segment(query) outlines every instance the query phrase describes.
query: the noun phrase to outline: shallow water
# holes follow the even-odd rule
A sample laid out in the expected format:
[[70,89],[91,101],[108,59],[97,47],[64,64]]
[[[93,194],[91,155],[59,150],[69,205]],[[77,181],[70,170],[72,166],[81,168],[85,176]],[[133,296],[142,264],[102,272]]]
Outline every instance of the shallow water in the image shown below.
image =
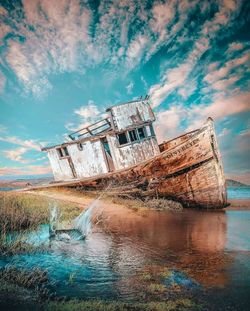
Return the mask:
[[0,191],[9,191],[18,189],[18,187],[0,187]]
[[228,199],[250,199],[250,187],[243,187],[239,188],[235,187],[228,187],[227,189]]
[[116,210],[106,210],[101,221],[83,241],[59,241],[55,239],[49,239],[49,225],[42,225],[37,232],[26,233],[25,240],[34,246],[45,245],[46,251],[30,255],[26,254],[7,257],[0,257],[0,267],[10,264],[22,269],[40,268],[47,271],[55,293],[59,296],[96,299],[118,299],[126,301],[137,301],[155,299],[148,290],[152,284],[162,284],[166,290],[160,298],[165,299],[171,292],[174,286],[180,287],[183,295],[187,293],[193,297],[197,297],[210,305],[210,310],[248,310],[250,291],[250,211],[244,210],[209,211],[185,210],[178,212],[130,210],[121,208]]

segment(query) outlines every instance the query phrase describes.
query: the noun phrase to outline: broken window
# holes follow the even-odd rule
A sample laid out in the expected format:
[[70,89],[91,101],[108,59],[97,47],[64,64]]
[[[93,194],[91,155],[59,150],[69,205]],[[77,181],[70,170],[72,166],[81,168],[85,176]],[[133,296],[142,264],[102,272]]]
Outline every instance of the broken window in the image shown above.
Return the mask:
[[57,151],[60,158],[66,157],[69,156],[68,150],[67,147],[63,147],[61,148],[57,148]]
[[121,133],[116,136],[118,136],[118,140],[120,145],[123,145],[128,143],[128,140],[125,132],[123,133]]
[[133,142],[137,140],[138,140],[138,139],[137,135],[136,130],[133,130],[129,131],[129,133],[130,141]]
[[62,149],[60,148],[57,149],[57,150],[59,157],[63,157]]
[[144,127],[139,128],[137,129],[138,131],[139,139],[144,139],[146,136],[145,132]]
[[68,150],[67,147],[63,147],[63,152],[64,156],[69,156]]
[[155,136],[154,130],[152,124],[148,125],[144,128],[146,128],[146,132],[148,137]]

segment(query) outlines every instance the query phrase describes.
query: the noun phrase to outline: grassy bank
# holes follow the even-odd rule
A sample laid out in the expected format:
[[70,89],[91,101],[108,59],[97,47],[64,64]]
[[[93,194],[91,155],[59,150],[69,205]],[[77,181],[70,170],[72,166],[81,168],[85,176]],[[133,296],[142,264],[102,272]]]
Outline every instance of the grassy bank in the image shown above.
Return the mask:
[[27,229],[35,229],[40,224],[47,223],[49,220],[49,206],[55,204],[59,207],[62,212],[62,220],[70,220],[79,215],[81,209],[75,204],[59,201],[36,195],[16,192],[0,192],[0,226],[1,230],[6,232],[13,231],[17,231]]
[[[31,252],[35,251],[35,247],[25,242],[24,235],[25,231],[34,230],[41,224],[48,223],[49,219],[49,208],[55,203],[60,209],[62,213],[62,220],[70,220],[79,215],[81,211],[80,206],[66,202],[58,201],[44,197],[25,193],[15,192],[0,192],[0,253],[12,255],[13,254],[23,252]],[[7,237],[10,232],[17,232],[15,239],[10,243],[7,238]]]

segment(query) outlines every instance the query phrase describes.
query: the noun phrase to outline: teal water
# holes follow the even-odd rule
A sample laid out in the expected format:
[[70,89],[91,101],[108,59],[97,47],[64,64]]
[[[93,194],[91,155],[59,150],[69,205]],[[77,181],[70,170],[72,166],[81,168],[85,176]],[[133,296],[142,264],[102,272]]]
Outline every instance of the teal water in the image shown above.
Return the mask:
[[243,187],[239,188],[235,187],[228,187],[227,189],[228,199],[250,199],[250,187]]
[[0,191],[9,191],[14,190],[19,188],[13,187],[0,187]]

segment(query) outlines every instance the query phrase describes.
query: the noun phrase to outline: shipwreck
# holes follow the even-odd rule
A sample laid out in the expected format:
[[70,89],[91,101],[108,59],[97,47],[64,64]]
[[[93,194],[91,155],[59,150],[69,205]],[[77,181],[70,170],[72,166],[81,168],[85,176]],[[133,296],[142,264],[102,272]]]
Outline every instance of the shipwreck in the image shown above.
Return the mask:
[[81,187],[88,190],[99,190],[104,189],[111,183],[112,187],[109,192],[118,194],[143,197],[148,196],[166,197],[180,202],[186,207],[196,207],[212,209],[218,209],[227,206],[226,187],[222,164],[212,118],[208,118],[205,124],[200,128],[168,141],[158,144],[153,125],[156,118],[150,104],[148,96],[146,98],[115,105],[107,109],[108,117],[68,135],[70,140],[61,144],[41,148],[47,153],[54,176],[55,181],[46,187],[60,186],[75,187]]

